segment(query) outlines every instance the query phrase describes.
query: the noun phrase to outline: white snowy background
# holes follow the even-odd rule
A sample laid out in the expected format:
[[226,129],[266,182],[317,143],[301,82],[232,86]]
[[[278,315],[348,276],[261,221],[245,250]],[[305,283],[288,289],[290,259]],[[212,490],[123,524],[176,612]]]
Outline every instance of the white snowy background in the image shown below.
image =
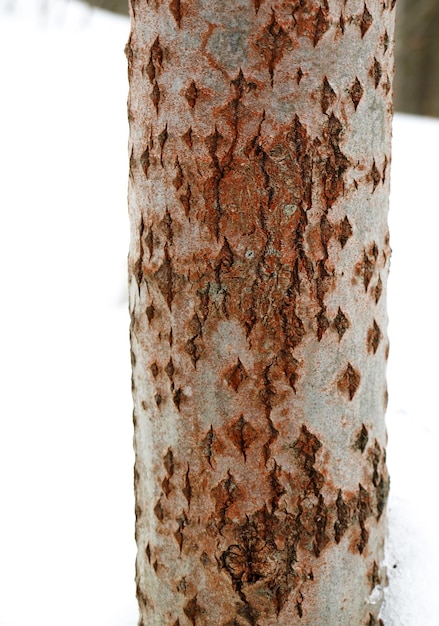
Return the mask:
[[[126,273],[129,228],[126,204],[127,165],[126,64],[123,49],[129,33],[129,21],[71,0],[0,0],[0,462],[0,626],[135,626],[137,619],[134,580],[134,508],[132,470],[133,462]],[[388,459],[392,479],[387,560],[390,584],[386,591],[383,615],[386,626],[439,626],[439,497],[437,484],[439,455],[438,354],[439,217],[438,170],[439,121],[399,115],[395,116],[390,223],[393,252],[389,296],[391,353],[389,362]]]

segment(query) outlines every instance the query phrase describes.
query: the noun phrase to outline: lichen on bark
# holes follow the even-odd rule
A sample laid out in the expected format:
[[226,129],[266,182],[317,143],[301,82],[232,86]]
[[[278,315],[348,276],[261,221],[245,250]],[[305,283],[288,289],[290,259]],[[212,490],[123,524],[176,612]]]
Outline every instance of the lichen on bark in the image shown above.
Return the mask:
[[129,198],[132,234],[129,261],[135,443],[136,535],[138,550],[136,573],[141,625],[164,625],[345,625],[378,623],[377,593],[384,579],[381,564],[389,481],[385,463],[385,365],[387,353],[385,294],[390,249],[386,221],[389,184],[393,20],[395,7],[390,1],[328,0],[303,2],[254,0],[131,1],[132,31],[126,48],[129,68],[130,169]]

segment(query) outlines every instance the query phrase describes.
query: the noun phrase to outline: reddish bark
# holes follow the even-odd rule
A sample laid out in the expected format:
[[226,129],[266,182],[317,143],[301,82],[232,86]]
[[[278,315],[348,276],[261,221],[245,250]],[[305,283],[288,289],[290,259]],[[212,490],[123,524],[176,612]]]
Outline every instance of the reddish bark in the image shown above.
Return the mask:
[[393,9],[390,2],[353,0],[232,2],[136,0],[132,5],[132,30],[127,48],[130,82],[130,208],[132,231],[130,258],[130,296],[136,465],[137,582],[141,624],[174,625],[344,625],[376,623],[379,606],[367,599],[380,582],[388,478],[386,469],[384,424],[386,336],[385,290],[389,253],[386,223],[390,145]]

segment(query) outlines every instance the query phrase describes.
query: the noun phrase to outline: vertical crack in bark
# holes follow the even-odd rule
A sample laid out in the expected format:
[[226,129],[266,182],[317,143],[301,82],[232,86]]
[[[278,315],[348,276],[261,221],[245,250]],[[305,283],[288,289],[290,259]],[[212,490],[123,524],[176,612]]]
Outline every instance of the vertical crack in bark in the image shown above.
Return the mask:
[[137,260],[135,264],[133,273],[137,282],[137,285],[140,287],[144,277],[143,268],[143,259],[144,253],[143,242],[143,238],[145,227],[143,218],[143,214],[140,221],[138,238],[139,244],[139,255]]
[[162,167],[164,167],[163,162],[163,152],[165,144],[168,138],[167,124],[166,124],[164,129],[163,130],[158,136],[158,140],[160,148],[160,163]]

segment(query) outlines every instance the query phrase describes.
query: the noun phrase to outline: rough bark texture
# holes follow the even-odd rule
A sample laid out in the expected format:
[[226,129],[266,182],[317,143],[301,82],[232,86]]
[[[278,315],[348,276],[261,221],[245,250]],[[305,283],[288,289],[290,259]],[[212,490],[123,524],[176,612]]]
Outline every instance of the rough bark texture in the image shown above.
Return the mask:
[[131,4],[132,30],[127,47],[130,82],[130,208],[132,235],[129,263],[136,466],[137,592],[142,626],[275,626],[350,626],[378,624],[388,476],[385,465],[385,364],[387,356],[385,293],[390,249],[386,222],[389,182],[394,0],[313,0],[137,0]]

